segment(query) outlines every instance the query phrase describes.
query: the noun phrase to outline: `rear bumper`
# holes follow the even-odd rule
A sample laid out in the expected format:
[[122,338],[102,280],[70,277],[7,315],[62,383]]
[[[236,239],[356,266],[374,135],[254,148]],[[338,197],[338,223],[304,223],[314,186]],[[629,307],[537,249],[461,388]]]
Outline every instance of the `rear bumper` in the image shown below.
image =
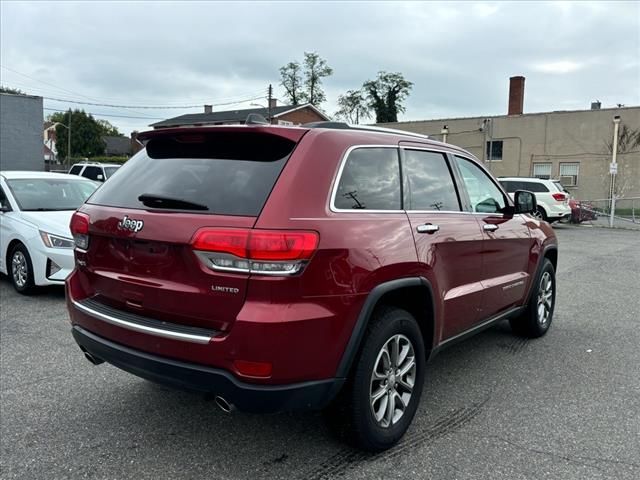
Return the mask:
[[181,389],[219,395],[242,411],[261,413],[295,410],[318,410],[324,408],[337,395],[345,380],[341,378],[335,378],[284,385],[257,385],[241,382],[227,371],[161,357],[143,352],[112,342],[90,332],[75,324],[71,329],[74,338],[80,347],[98,359],[103,360],[123,370],[146,379]]

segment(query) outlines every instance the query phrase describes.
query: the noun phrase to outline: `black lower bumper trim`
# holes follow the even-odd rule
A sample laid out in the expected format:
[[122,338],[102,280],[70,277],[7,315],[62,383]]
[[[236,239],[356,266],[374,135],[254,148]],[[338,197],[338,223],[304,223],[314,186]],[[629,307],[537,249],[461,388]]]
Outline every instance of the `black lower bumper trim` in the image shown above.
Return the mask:
[[165,358],[132,349],[105,339],[88,331],[75,324],[72,329],[72,334],[80,347],[94,356],[130,373],[149,380],[182,389],[218,395],[223,397],[242,411],[261,413],[295,410],[318,410],[324,408],[337,395],[345,380],[338,378],[285,385],[257,385],[241,382],[227,371]]

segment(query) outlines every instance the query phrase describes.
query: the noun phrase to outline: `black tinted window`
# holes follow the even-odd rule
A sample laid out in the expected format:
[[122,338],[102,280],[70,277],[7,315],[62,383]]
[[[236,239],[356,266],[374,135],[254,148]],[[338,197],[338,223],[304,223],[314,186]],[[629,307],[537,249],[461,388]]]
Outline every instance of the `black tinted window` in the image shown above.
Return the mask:
[[91,203],[120,207],[148,209],[139,199],[140,195],[154,196],[183,201],[179,203],[165,202],[166,208],[189,210],[188,203],[198,204],[206,207],[205,213],[229,215],[258,216],[291,152],[296,143],[271,135],[247,133],[229,135],[229,134],[212,133],[203,138],[187,136],[183,138],[150,140],[146,150],[141,151],[123,165],[113,177],[101,187],[91,199]]
[[94,166],[87,166],[84,171],[83,170],[82,176],[88,178],[92,180],[98,180],[98,175],[103,175],[102,170],[100,167]]
[[432,210],[459,211],[460,207],[453,179],[444,155],[439,153],[406,149],[402,166],[405,179],[405,210]]
[[79,175],[81,170],[82,170],[82,166],[81,165],[77,165],[75,166],[74,166],[70,169],[69,174]]
[[519,182],[498,180],[500,181],[499,182],[505,190],[509,193],[513,193],[517,190],[520,189]]
[[352,151],[346,161],[339,183],[335,199],[335,207],[342,209],[401,210],[401,194],[399,165],[397,148],[360,148]]
[[522,184],[521,189],[533,192],[549,192],[548,188],[544,185],[540,183],[532,182],[522,182]]

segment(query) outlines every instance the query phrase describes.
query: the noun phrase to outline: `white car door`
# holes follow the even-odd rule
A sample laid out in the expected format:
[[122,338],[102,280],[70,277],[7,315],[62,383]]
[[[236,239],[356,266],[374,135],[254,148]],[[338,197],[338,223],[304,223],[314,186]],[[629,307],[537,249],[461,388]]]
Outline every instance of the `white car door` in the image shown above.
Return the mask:
[[2,210],[0,213],[0,271],[4,273],[8,273],[6,264],[7,248],[10,236],[9,232],[11,227],[12,221],[10,217],[12,208],[11,202],[10,202],[5,193],[7,191],[6,186],[0,183],[0,203]]

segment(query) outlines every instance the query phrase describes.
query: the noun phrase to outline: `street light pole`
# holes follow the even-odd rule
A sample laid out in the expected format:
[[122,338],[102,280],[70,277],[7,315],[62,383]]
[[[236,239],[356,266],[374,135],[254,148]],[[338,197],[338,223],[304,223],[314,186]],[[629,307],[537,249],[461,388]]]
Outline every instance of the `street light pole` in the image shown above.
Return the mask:
[[610,218],[609,225],[611,229],[613,227],[615,210],[615,183],[617,171],[617,159],[618,139],[618,135],[620,120],[620,116],[614,116],[613,120],[614,126],[614,131],[612,151],[612,161],[610,167],[611,180],[610,195]]

